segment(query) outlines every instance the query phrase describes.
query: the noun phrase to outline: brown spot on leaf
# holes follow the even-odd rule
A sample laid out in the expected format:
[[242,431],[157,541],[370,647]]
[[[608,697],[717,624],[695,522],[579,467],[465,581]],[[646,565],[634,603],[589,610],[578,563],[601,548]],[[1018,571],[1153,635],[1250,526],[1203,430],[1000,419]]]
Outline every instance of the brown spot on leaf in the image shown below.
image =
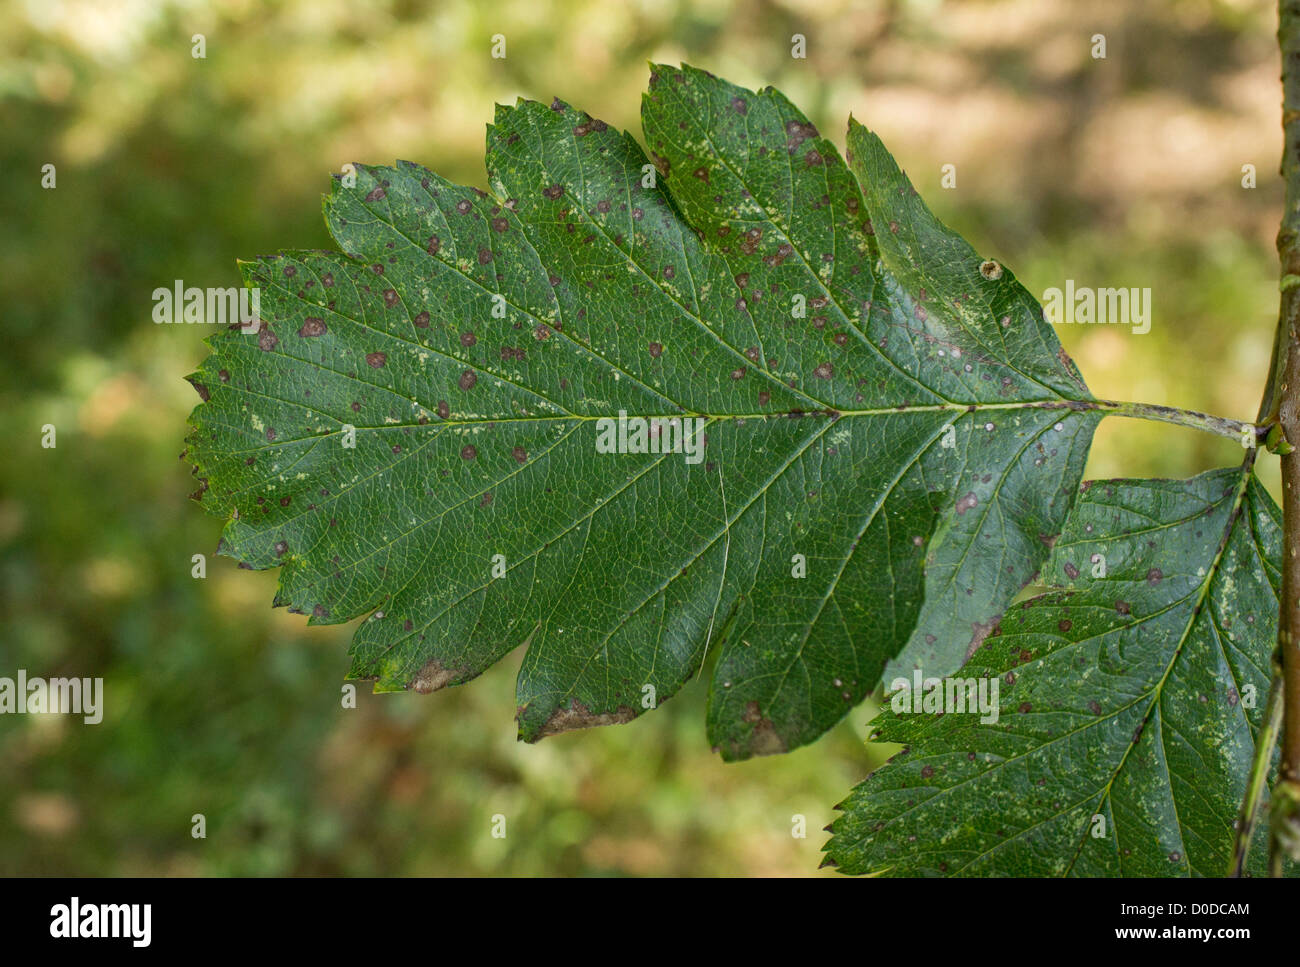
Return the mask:
[[327,331],[326,325],[322,318],[316,317],[307,317],[298,331],[298,336],[306,338],[319,337]]
[[458,385],[461,390],[467,391],[473,388],[477,381],[477,376],[474,370],[468,369],[461,374],[458,380]]
[[636,717],[636,711],[625,705],[620,705],[615,712],[594,713],[585,705],[574,698],[568,707],[561,707],[552,712],[538,734],[539,738],[573,730],[615,724],[623,724],[629,722]]
[[793,150],[805,140],[819,135],[817,128],[812,124],[792,119],[786,123],[785,128],[787,135],[787,148]]
[[966,660],[970,659],[983,644],[990,634],[995,632],[1001,615],[996,615],[985,622],[972,622],[973,635],[969,643],[965,654]]
[[382,352],[373,352],[367,354],[365,358],[368,365],[376,369],[386,366],[386,353]]
[[408,685],[408,688],[422,694],[429,694],[451,684],[460,672],[456,670],[446,668],[438,659],[432,659],[423,665]]

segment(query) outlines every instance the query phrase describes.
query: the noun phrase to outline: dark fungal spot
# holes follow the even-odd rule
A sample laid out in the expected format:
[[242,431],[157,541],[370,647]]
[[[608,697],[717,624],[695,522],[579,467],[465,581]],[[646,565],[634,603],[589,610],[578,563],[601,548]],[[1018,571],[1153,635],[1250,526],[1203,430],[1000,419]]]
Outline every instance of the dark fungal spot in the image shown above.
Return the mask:
[[661,356],[663,351],[663,347],[661,343],[655,342],[650,342],[648,348],[649,354],[653,357],[657,358]]
[[384,290],[382,294],[386,307],[393,308],[399,301],[399,297],[397,293],[394,289],[389,288]]
[[758,400],[760,405],[767,405],[770,401],[770,393],[767,391],[759,391]]
[[377,186],[368,193],[365,197],[365,202],[372,202],[383,199],[386,194],[385,188],[381,186]]
[[503,217],[499,217],[491,220],[491,225],[494,231],[500,233],[504,233],[508,230],[509,224],[507,220]]
[[477,448],[472,444],[467,444],[462,449],[460,454],[463,460],[470,461],[476,459],[477,455]]
[[268,352],[276,348],[279,341],[267,324],[263,323],[258,335],[258,342],[259,348],[263,351]]
[[428,328],[430,323],[430,314],[426,311],[422,311],[414,317],[413,324],[418,328]]
[[598,202],[596,208],[599,213],[608,213],[611,208],[610,202],[603,200]]
[[287,552],[288,548],[287,542],[282,540],[275,543],[274,550],[277,557],[282,556]]
[[436,412],[439,417],[444,420],[449,419],[450,413],[448,403],[444,400],[440,400],[436,407]]
[[431,255],[436,255],[440,249],[440,238],[436,235],[432,235],[429,239],[426,248],[427,253]]
[[1163,577],[1162,571],[1158,568],[1151,568],[1148,572],[1146,577],[1148,584],[1153,586],[1159,584]]
[[822,362],[813,371],[814,376],[821,379],[831,379],[834,374],[834,370],[832,364],[828,362]]
[[556,183],[543,190],[543,195],[550,200],[557,200],[563,195],[564,189],[560,184]]
[[527,451],[521,446],[514,446],[511,451],[512,457],[520,464],[526,463],[528,458]]
[[932,765],[924,765],[921,770],[921,777],[927,779],[933,776],[935,771]]
[[457,202],[455,207],[457,212],[461,214],[468,214],[470,211],[472,206],[470,200],[462,200]]
[[969,492],[957,500],[956,505],[956,512],[959,516],[978,505],[978,498],[973,492]]
[[804,156],[805,165],[809,167],[818,166],[822,165],[823,161],[822,157],[816,149],[810,149]]
[[1061,619],[1058,623],[1058,629],[1063,633],[1070,631],[1073,623],[1068,619]]
[[349,405],[353,412],[359,412],[361,408],[361,404],[357,401],[354,401]]
[[817,137],[819,133],[817,129],[813,124],[800,121],[795,118],[786,123],[785,128],[787,135],[787,149],[792,150],[801,144],[805,140],[811,137]]
[[477,376],[474,370],[468,369],[461,374],[458,380],[458,385],[461,390],[467,391],[473,388],[477,381]]
[[1122,600],[1117,600],[1115,604],[1116,611],[1121,615],[1127,616],[1131,614],[1131,606],[1129,603]]
[[367,354],[365,358],[368,365],[376,369],[386,366],[386,353],[382,352],[373,352]]
[[287,507],[290,505],[292,498],[289,496],[285,496],[279,499],[279,505],[282,507]]
[[738,96],[732,98],[731,105],[733,109],[739,114],[746,115],[748,110],[748,103],[742,98]]
[[739,380],[744,377],[746,371],[744,367],[741,367],[734,370],[730,373],[730,378],[733,380]]
[[477,258],[479,265],[485,265],[493,260],[493,256],[490,250],[486,246],[479,249]]
[[696,169],[692,173],[695,178],[702,180],[705,184],[709,184],[709,172],[708,168],[704,166],[701,166]]
[[461,345],[468,348],[474,346],[478,340],[472,331],[465,331],[460,336],[460,341]]
[[266,437],[268,441],[274,441],[276,438],[276,430],[272,427],[268,427],[265,433]]
[[608,126],[604,121],[588,118],[587,120],[573,128],[574,137],[583,137],[590,133],[594,132],[598,133],[606,131]]
[[319,337],[327,331],[326,325],[322,319],[318,317],[307,317],[298,331],[298,336],[306,338]]
[[328,288],[334,286],[334,281],[332,273],[326,272],[321,278],[322,286]]
[[517,361],[522,360],[526,357],[526,350],[517,347],[503,346],[500,351],[501,359],[506,361],[513,360]]
[[1028,713],[1032,711],[1032,704],[1026,701],[1021,703],[1018,708],[1018,712],[1022,714]]
[[1077,579],[1080,573],[1078,568],[1072,562],[1067,562],[1062,566],[1067,576],[1072,580]]
[[980,273],[984,279],[994,281],[1001,278],[1003,272],[1002,268],[998,262],[992,259],[981,262],[979,269]]

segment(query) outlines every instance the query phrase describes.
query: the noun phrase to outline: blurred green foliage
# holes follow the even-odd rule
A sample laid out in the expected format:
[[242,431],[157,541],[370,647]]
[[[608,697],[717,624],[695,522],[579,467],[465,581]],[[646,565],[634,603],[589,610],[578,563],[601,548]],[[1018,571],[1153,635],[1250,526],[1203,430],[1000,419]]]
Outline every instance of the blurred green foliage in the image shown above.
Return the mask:
[[[431,695],[359,696],[355,711],[340,706],[350,628],[309,629],[302,618],[269,609],[275,575],[245,572],[213,554],[220,526],[185,498],[195,485],[178,457],[194,395],[181,378],[203,357],[202,326],[155,326],[150,293],[160,285],[238,285],[234,259],[282,248],[329,247],[318,198],[344,162],[411,158],[469,184],[483,185],[482,138],[495,101],[558,96],[636,134],[647,60],[686,60],[742,84],[779,86],[839,142],[849,112],[880,132],[940,214],[1037,292],[1073,277],[1079,285],[1151,286],[1155,310],[1151,333],[1137,337],[1118,327],[1061,327],[1061,337],[1097,394],[1253,417],[1263,382],[1277,297],[1271,242],[1282,196],[1274,174],[1280,145],[1272,3],[1262,0],[1132,2],[876,0],[509,0],[503,3],[315,0],[2,1],[0,11],[0,295],[4,324],[0,395],[9,445],[0,473],[0,674],[103,676],[107,695],[103,725],[57,716],[0,716],[0,874],[437,874],[802,873],[814,870],[830,808],[891,749],[861,744],[872,709],[862,706],[821,742],[787,756],[724,766],[704,745],[702,682],[637,723],[518,745],[511,716],[517,655],[469,686]],[[1164,427],[1108,420],[1097,438],[1089,475],[1184,475],[1240,459],[1230,442]],[[791,34],[807,35],[808,59],[790,58]],[[957,189],[940,188],[941,164],[956,165]],[[207,579],[190,577],[194,553],[208,554]],[[1107,59],[1089,56],[1092,34],[1107,35]],[[58,448],[39,446],[45,423],[57,426]],[[507,838],[490,837],[492,815],[507,816]],[[189,836],[196,813],[207,816],[207,839]],[[57,188],[41,189],[44,164],[57,166]],[[490,57],[492,35],[506,35],[507,57]],[[1257,166],[1258,188],[1241,187],[1245,164]],[[793,816],[806,816],[807,839],[791,837]],[[192,57],[192,35],[204,34],[206,58]]]

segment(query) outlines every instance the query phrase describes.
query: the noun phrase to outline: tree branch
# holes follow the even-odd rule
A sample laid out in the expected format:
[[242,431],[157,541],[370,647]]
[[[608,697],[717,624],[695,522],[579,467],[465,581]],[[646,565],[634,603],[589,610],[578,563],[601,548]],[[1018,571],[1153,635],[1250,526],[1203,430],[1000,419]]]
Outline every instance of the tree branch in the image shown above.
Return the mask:
[[[1279,318],[1274,351],[1274,365],[1261,409],[1266,418],[1275,413],[1283,434],[1292,446],[1300,442],[1300,268],[1300,0],[1279,0],[1279,42],[1282,60],[1284,146],[1280,171],[1285,183],[1285,205],[1277,242],[1281,273]],[[1270,870],[1280,876],[1284,856],[1300,860],[1300,555],[1300,449],[1281,455],[1284,531],[1278,646],[1282,667],[1283,720],[1281,765],[1270,806]]]

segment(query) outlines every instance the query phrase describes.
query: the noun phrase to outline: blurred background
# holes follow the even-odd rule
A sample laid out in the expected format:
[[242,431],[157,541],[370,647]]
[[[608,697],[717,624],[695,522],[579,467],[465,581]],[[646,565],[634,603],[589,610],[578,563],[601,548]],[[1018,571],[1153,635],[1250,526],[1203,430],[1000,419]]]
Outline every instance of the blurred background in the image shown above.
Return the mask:
[[[243,571],[214,553],[221,525],[186,497],[195,487],[179,455],[195,394],[182,379],[204,357],[203,326],[153,324],[151,293],[159,285],[238,286],[235,259],[287,248],[332,247],[319,211],[330,174],[349,161],[417,160],[462,183],[485,186],[481,144],[496,101],[557,96],[637,135],[647,60],[686,61],[747,86],[777,85],[841,145],[849,112],[880,133],[936,211],[983,252],[1006,262],[1035,294],[1063,284],[1151,287],[1154,319],[1146,336],[1118,326],[1057,329],[1096,394],[1253,418],[1262,389],[1278,298],[1273,240],[1279,216],[1280,87],[1272,0],[864,0],[519,0],[499,3],[399,0],[0,0],[0,403],[7,439],[0,465],[0,675],[104,677],[106,718],[95,727],[70,716],[0,716],[0,874],[800,874],[815,871],[832,805],[893,749],[862,743],[873,708],[863,705],[818,743],[786,756],[725,766],[707,747],[700,679],[660,710],[631,724],[518,745],[512,720],[518,653],[469,685],[428,696],[359,694],[355,710],[339,703],[351,626],[309,629],[301,617],[270,609],[276,575]],[[1099,432],[1088,475],[1185,475],[1241,460],[1235,444],[1180,429],[1109,419]],[[192,554],[208,554],[207,579],[191,577]],[[807,59],[790,57],[793,33],[807,37]],[[45,423],[57,426],[57,449],[40,447]],[[493,814],[507,816],[507,838],[491,838]],[[956,188],[941,188],[941,165],[956,165]],[[206,816],[207,839],[190,837],[193,815]],[[506,35],[507,57],[491,58],[492,35]],[[1258,187],[1243,188],[1243,164],[1256,166]],[[792,837],[793,816],[806,816],[807,838]],[[1093,58],[1094,34],[1106,36],[1106,59]],[[42,189],[43,166],[53,164],[57,187]],[[1263,477],[1276,487],[1275,460],[1264,457]],[[194,34],[204,34],[206,57],[193,58]]]

